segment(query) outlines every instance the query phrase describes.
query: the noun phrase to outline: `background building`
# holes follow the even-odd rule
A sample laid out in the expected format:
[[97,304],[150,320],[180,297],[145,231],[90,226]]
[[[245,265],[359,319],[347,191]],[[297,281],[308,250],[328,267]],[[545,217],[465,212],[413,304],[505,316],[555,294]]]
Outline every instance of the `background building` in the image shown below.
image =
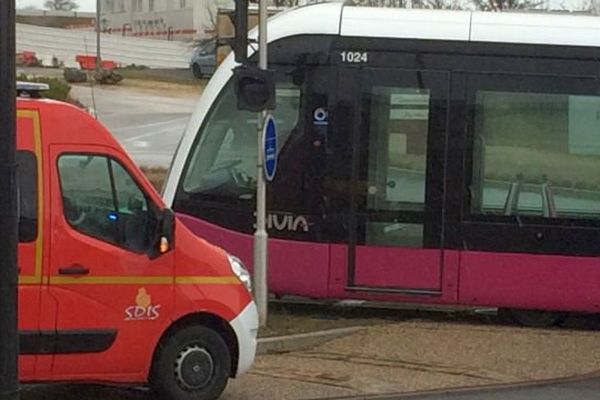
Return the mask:
[[101,0],[101,26],[103,31],[107,33],[141,37],[174,40],[185,40],[209,38],[214,36],[217,17],[217,9],[222,8],[233,8],[233,0]]

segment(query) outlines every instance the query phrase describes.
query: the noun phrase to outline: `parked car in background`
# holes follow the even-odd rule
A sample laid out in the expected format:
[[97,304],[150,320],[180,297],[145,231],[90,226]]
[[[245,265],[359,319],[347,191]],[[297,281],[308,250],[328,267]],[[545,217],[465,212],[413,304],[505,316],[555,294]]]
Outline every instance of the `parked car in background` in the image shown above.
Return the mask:
[[216,68],[216,43],[214,40],[210,40],[199,45],[195,51],[190,62],[190,68],[195,78],[199,79],[213,74]]

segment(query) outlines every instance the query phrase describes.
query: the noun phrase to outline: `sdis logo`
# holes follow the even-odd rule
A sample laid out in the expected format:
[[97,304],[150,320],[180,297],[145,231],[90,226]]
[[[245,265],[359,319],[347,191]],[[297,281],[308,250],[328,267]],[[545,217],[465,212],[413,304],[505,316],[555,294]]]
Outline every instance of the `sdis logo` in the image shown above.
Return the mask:
[[159,318],[161,305],[152,305],[151,296],[147,292],[146,288],[140,288],[138,291],[135,301],[136,301],[136,305],[127,307],[125,310],[125,321],[155,320]]

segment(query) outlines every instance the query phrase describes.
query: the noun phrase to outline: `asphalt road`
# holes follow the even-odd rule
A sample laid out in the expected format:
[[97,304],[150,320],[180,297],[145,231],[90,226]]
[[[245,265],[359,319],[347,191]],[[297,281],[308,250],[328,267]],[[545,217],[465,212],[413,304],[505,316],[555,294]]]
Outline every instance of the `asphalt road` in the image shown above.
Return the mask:
[[168,167],[199,96],[199,89],[191,87],[178,90],[163,84],[158,84],[157,88],[128,86],[124,85],[114,86],[95,86],[93,90],[90,86],[73,86],[71,95],[96,112],[99,119],[114,135],[139,165]]
[[[293,398],[311,400],[435,400],[597,400],[600,396],[600,378],[590,378],[590,379],[560,383],[553,383],[536,386],[493,389],[439,392],[435,394],[417,395],[395,394],[371,396],[349,396],[335,397],[329,396],[325,393],[319,393],[318,388],[299,384],[296,393],[305,393]],[[22,392],[21,400],[79,400],[83,399],[106,400],[155,400],[146,389],[111,388],[94,385],[41,385],[39,386],[26,386]],[[223,395],[221,400],[280,399],[286,399],[277,395],[276,384],[271,380],[255,381],[243,388],[241,379],[232,381]],[[287,393],[294,392],[287,388]]]
[[466,391],[460,392],[450,392],[426,395],[406,396],[384,396],[369,398],[365,400],[390,400],[394,399],[403,400],[407,399],[416,400],[596,400],[600,398],[600,378],[592,378],[588,379],[561,383],[550,383],[537,386],[506,388],[502,389]]
[[600,378],[559,384],[552,384],[536,387],[506,389],[491,391],[485,391],[468,393],[427,396],[421,397],[412,397],[416,400],[435,400],[439,399],[450,400],[597,400],[600,396]]

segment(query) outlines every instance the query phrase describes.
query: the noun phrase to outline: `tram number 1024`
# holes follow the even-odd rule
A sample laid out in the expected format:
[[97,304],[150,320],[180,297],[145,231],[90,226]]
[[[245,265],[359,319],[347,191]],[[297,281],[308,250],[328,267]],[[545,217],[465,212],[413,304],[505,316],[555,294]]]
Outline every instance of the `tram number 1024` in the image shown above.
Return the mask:
[[367,63],[368,61],[368,53],[366,52],[354,51],[341,51],[340,54],[342,62],[347,63]]

